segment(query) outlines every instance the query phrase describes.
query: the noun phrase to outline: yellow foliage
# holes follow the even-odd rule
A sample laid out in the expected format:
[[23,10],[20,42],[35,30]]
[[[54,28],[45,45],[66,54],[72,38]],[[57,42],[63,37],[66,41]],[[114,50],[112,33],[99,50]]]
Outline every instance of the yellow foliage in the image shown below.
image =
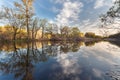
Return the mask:
[[80,37],[84,37],[84,33],[80,33],[79,35]]

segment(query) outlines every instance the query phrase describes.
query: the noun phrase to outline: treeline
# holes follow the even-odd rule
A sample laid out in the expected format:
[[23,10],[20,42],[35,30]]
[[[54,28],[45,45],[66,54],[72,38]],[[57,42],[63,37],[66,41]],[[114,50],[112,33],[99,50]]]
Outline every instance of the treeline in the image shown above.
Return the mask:
[[[79,40],[84,40],[84,34],[80,32],[79,28],[77,27],[61,26],[59,26],[53,23],[49,23],[46,19],[41,19],[36,16],[33,9],[34,9],[33,6],[33,0],[21,0],[20,4],[19,2],[14,2],[14,7],[11,8],[5,7],[4,6],[0,13],[2,14],[0,14],[0,18],[3,22],[3,19],[7,24],[6,26],[2,27],[0,27],[0,40],[28,40],[26,41],[31,40],[76,40],[74,41]],[[85,36],[89,38],[102,38],[99,36],[97,36],[93,33],[86,33]]]
[[99,39],[104,38],[102,36],[98,35],[94,34],[96,33],[90,32],[86,32],[85,35],[85,37],[90,38],[101,38]]
[[[40,28],[36,31],[35,32],[30,29],[29,34],[30,34],[29,39],[32,40],[69,40],[78,39],[84,37],[84,34],[80,32],[80,30],[76,27],[70,27],[66,26],[62,27],[59,29],[57,25],[48,23],[46,21],[46,24],[48,25],[44,26],[44,30],[43,30]],[[16,33],[17,34],[14,34],[14,30],[13,30],[12,26],[8,25],[4,26],[1,26],[0,29],[0,40],[27,40],[27,33],[26,29],[22,28],[23,29],[18,29]]]
[[[78,27],[70,27],[66,26],[62,27],[59,28],[56,24],[52,24],[47,22],[46,23],[45,22],[46,26],[44,26],[44,30],[43,31],[40,27],[37,31],[36,29],[36,32],[32,31],[32,29],[30,29],[30,36],[29,40],[44,40],[59,41],[64,41],[62,40],[67,41],[80,41],[85,39],[85,38],[89,39],[93,38],[91,39],[101,39],[102,37],[98,35],[94,34],[96,33],[90,32],[86,32],[85,34],[80,31]],[[27,38],[27,33],[26,29],[22,28],[23,29],[18,29],[16,33],[16,36],[14,36],[14,31],[12,27],[13,26],[7,25],[6,26],[0,27],[0,40],[25,40],[26,42]]]
[[[10,25],[6,25],[3,27],[4,26],[0,26],[0,40],[5,40],[3,41],[7,40],[5,41],[9,40],[13,40],[14,38],[14,31]],[[25,39],[27,36],[26,31],[24,30],[18,30],[16,33],[16,39]]]
[[114,39],[120,40],[120,33],[115,33],[117,34],[110,35],[109,38],[113,38]]

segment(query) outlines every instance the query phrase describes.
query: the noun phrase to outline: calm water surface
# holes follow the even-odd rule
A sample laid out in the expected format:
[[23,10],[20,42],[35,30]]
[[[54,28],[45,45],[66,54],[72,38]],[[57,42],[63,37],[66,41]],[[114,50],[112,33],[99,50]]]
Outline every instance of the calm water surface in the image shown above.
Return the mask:
[[92,42],[88,43],[78,42],[72,42],[68,43],[64,42],[58,42],[54,43],[48,42],[38,42],[34,43],[28,43],[30,44],[24,43],[19,43],[5,44],[1,44],[0,47],[0,80],[120,80],[120,66],[119,68],[120,62],[120,50],[119,46],[112,44],[109,42],[102,42],[96,43]]

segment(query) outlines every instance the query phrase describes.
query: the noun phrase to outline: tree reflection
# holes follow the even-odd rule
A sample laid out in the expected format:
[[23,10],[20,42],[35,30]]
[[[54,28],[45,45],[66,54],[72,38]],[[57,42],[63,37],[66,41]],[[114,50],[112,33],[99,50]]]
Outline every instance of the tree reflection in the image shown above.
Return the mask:
[[[59,54],[67,54],[69,52],[77,52],[80,48],[80,47],[84,45],[84,42],[66,42],[56,43],[50,42],[52,43],[48,42],[38,42],[24,43],[22,46],[20,43],[18,47],[18,45],[15,41],[11,46],[12,46],[12,51],[10,52],[4,52],[7,57],[7,58],[3,59],[5,60],[0,60],[0,69],[5,75],[10,74],[14,74],[14,78],[16,79],[27,80],[34,80],[33,74],[35,66],[35,64],[40,62],[44,62],[48,61],[48,60],[51,56],[53,57],[58,55]],[[20,45],[23,47],[22,49],[20,46]],[[24,44],[24,48],[23,46]],[[10,54],[7,54],[8,53]]]
[[[47,43],[42,43],[42,48],[37,48],[37,44],[34,42],[33,41],[30,45],[30,43],[26,43],[27,45],[28,46],[24,49],[20,49],[16,47],[16,43],[14,41],[13,45],[14,51],[9,53],[11,54],[6,56],[10,58],[9,59],[8,61],[4,60],[5,61],[0,61],[0,70],[5,74],[10,74],[10,73],[14,74],[14,77],[18,79],[21,78],[23,79],[21,80],[34,80],[33,77],[34,64],[40,62],[44,62],[48,60],[49,56],[54,56],[58,53],[56,53],[58,49],[57,50],[57,46],[48,46]],[[7,55],[7,52],[6,53]]]
[[32,80],[32,74],[33,64],[31,63],[32,59],[31,57],[32,57],[30,54],[30,48],[28,43],[27,47],[27,51],[23,51],[16,48],[16,44],[14,43],[13,47],[14,45],[14,53],[13,51],[12,55],[9,56],[10,58],[8,62],[0,62],[2,68],[2,72],[3,70],[6,74],[13,73],[15,78],[21,78],[22,76],[22,80]]
[[89,41],[85,42],[85,45],[90,47],[95,45],[97,43],[102,42],[99,40],[94,41],[96,40],[92,41]]
[[72,52],[76,52],[81,48],[79,47],[83,46],[84,42],[72,42],[68,43],[65,43],[60,45],[60,48],[61,52],[65,53]]
[[91,42],[85,42],[85,45],[88,46],[94,46],[95,44],[95,42],[93,41],[89,41]]
[[[13,44],[14,48],[14,52],[9,56],[7,57],[11,57],[10,58],[8,62],[4,62],[0,61],[1,66],[0,67],[0,68],[3,72],[7,74],[12,73],[13,73],[15,78],[22,78],[22,80],[33,80],[33,76],[32,75],[34,67],[33,61],[34,62],[38,62],[36,61],[41,60],[40,58],[39,60],[37,56],[38,54],[39,53],[35,54],[36,51],[33,51],[36,49],[32,48],[34,47],[30,48],[30,44],[27,43],[27,46],[25,51],[23,50],[18,49],[16,48],[16,44],[15,43]],[[33,43],[32,44],[33,46]]]
[[110,43],[115,45],[119,47],[120,47],[120,42],[118,41],[109,41]]

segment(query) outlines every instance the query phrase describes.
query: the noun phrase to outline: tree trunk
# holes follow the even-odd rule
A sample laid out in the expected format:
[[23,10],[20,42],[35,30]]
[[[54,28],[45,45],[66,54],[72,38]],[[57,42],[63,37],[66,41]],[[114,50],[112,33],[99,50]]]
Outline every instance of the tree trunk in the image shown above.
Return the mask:
[[36,31],[32,30],[32,40],[36,39],[35,38],[35,32]]
[[44,27],[42,27],[42,40],[44,37]]
[[37,36],[37,34],[38,30],[37,32],[36,30],[35,35],[35,40]]
[[14,29],[13,38],[14,42],[16,39],[17,29]]
[[27,40],[31,39],[30,38],[29,25],[29,17],[28,10],[28,6],[26,6],[26,21],[27,33]]

